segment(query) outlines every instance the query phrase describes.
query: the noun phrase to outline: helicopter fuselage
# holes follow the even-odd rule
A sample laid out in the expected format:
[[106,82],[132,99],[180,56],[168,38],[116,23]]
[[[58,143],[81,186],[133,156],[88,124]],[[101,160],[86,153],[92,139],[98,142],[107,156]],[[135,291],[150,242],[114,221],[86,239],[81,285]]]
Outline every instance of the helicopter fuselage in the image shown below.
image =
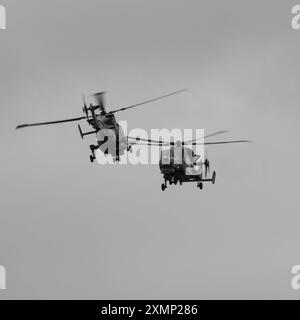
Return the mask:
[[194,154],[193,150],[185,147],[179,147],[175,146],[166,150],[162,150],[161,153],[159,165],[161,173],[165,176],[172,176],[177,179],[183,178],[186,176],[200,176],[202,173],[202,166],[198,167],[196,161],[201,157]]
[[[205,162],[201,161],[197,162],[201,157],[195,154],[192,149],[181,146],[175,146],[166,150],[162,150],[161,152],[159,165],[161,174],[163,175],[165,183],[161,185],[163,192],[167,187],[167,183],[176,185],[178,182],[181,184],[185,182],[197,182],[197,186],[201,189],[203,188],[203,181],[210,181],[215,184],[215,178],[216,176],[215,171],[211,179],[206,179],[206,172],[203,170]],[[205,173],[205,179],[202,178]]]
[[98,145],[100,150],[105,154],[109,154],[114,157],[118,157],[124,154],[128,147],[128,144],[122,128],[117,122],[114,115],[108,114],[100,114],[95,117],[93,126],[97,131],[96,136]]

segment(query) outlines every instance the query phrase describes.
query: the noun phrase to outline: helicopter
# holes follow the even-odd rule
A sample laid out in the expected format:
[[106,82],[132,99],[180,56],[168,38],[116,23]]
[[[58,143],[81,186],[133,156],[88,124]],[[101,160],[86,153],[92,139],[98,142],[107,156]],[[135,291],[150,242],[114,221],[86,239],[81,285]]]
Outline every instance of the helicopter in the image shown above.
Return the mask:
[[159,167],[164,179],[164,183],[161,184],[162,191],[165,191],[169,185],[177,185],[178,183],[181,185],[187,182],[197,182],[197,186],[201,191],[203,188],[203,182],[210,182],[215,185],[216,173],[214,170],[210,178],[207,177],[210,170],[210,161],[206,158],[202,160],[200,155],[195,154],[191,146],[204,145],[214,145],[240,143],[249,143],[249,140],[241,140],[221,141],[205,142],[201,140],[229,132],[228,131],[222,130],[205,136],[200,139],[197,139],[185,141],[165,141],[159,140],[159,141],[140,139],[141,143],[138,145],[156,146],[160,148],[167,147],[168,149],[160,151]]
[[[91,163],[96,159],[95,152],[98,148],[106,155],[110,152],[114,162],[119,162],[121,156],[127,151],[132,151],[132,145],[136,144],[138,140],[135,138],[125,136],[121,126],[117,123],[115,116],[116,113],[141,106],[186,91],[188,89],[182,89],[153,99],[152,99],[139,103],[107,112],[105,107],[104,96],[106,92],[99,92],[92,95],[97,100],[97,105],[90,104],[88,108],[86,103],[85,96],[83,96],[83,106],[82,110],[85,115],[80,117],[53,121],[35,123],[23,124],[17,126],[16,129],[26,128],[28,127],[48,125],[71,122],[77,122],[85,119],[90,127],[92,125],[93,131],[83,132],[80,125],[78,123],[78,129],[82,139],[88,135],[96,134],[97,144],[95,145],[90,145],[91,154],[90,159]],[[108,142],[111,147],[106,146]]]

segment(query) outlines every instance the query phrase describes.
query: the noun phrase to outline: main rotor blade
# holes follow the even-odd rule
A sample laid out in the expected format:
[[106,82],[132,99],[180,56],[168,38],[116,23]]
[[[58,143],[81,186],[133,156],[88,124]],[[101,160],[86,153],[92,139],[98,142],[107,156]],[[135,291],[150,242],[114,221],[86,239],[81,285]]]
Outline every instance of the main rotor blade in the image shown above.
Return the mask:
[[197,142],[191,143],[185,143],[185,145],[194,145],[192,146],[199,145],[213,145],[224,144],[241,143],[249,143],[252,141],[246,140],[236,140],[232,141],[227,141],[211,142],[205,142],[201,143]]
[[138,137],[133,137],[127,136],[128,139],[131,139],[136,141],[137,142],[141,141],[144,142],[154,143],[161,144],[166,145],[164,144],[168,144],[171,142],[168,142],[161,140],[160,141],[158,140],[145,139]]
[[140,143],[136,142],[132,142],[134,143],[130,143],[131,145],[142,146],[161,146],[159,147],[164,146],[169,146],[171,145],[164,144],[160,144],[148,142],[149,143],[145,142]]
[[[169,144],[173,145],[176,143],[174,142],[167,141],[161,140],[155,140],[145,139],[137,137],[131,137],[129,136],[126,138],[131,139],[137,141],[149,142],[153,143],[164,144]],[[183,141],[183,144],[188,144],[199,141],[205,139],[209,137],[212,137],[221,134],[227,133],[228,131],[223,130],[204,136],[203,138],[190,140],[186,141]]]
[[184,144],[186,144],[195,142],[200,141],[207,138],[222,134],[227,133],[229,132],[226,130],[220,130],[222,131],[218,131],[214,133],[210,134],[207,135],[202,138],[198,139],[188,140],[189,141],[184,141]]
[[22,128],[35,126],[50,125],[54,124],[70,122],[79,121],[87,118],[85,117],[77,117],[79,118],[74,118],[61,120],[46,122],[37,123],[25,124],[19,125],[15,128],[17,129],[21,129]]
[[188,90],[189,89],[184,89],[174,92],[170,93],[166,95],[161,96],[156,98],[145,101],[137,104],[126,107],[112,111],[108,112],[108,114],[113,114],[118,112],[127,110],[133,108],[156,101],[170,96],[175,95]]
[[[236,140],[232,141],[226,141],[210,142],[206,142],[198,143],[200,142],[188,143],[182,143],[182,146],[208,145],[215,145],[224,144],[243,143],[249,143],[252,141],[246,140]],[[158,143],[154,141],[152,142],[148,142],[138,143],[135,145],[140,145],[157,146],[176,146],[176,143],[171,142],[167,143]],[[180,146],[181,145],[177,146],[180,147]]]

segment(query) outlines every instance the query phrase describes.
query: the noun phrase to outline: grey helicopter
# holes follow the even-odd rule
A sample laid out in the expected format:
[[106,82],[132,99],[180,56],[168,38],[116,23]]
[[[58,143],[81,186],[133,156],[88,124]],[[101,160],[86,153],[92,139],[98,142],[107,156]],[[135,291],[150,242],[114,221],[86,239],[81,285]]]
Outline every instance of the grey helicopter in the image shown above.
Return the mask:
[[[220,141],[206,142],[204,139],[229,132],[228,131],[222,130],[207,135],[200,139],[197,139],[185,141],[173,141],[151,140],[136,138],[142,142],[138,145],[156,146],[160,148],[160,158],[159,163],[160,173],[163,175],[164,181],[161,186],[162,191],[165,191],[169,185],[177,185],[178,183],[181,185],[187,182],[196,182],[199,189],[202,190],[204,182],[210,182],[215,185],[216,173],[214,170],[212,176],[208,179],[208,174],[210,170],[210,162],[207,158],[202,159],[200,155],[195,154],[191,146],[203,145],[201,146],[241,143],[249,143],[249,140],[242,140]],[[162,151],[162,147],[166,147],[168,148]]]
[[80,125],[78,123],[78,127],[81,138],[84,139],[85,136],[95,134],[97,143],[94,145],[90,145],[91,154],[90,159],[91,163],[96,159],[95,152],[99,148],[105,155],[110,154],[113,158],[114,162],[118,162],[123,154],[127,151],[132,151],[132,145],[137,144],[138,139],[133,137],[125,136],[121,126],[120,126],[115,117],[116,113],[141,106],[185,91],[188,89],[183,89],[162,96],[139,103],[107,112],[105,107],[104,96],[106,92],[101,92],[91,95],[97,100],[97,105],[90,104],[88,107],[84,95],[83,98],[83,107],[82,109],[84,116],[74,118],[52,121],[35,123],[23,124],[17,126],[16,129],[20,129],[29,127],[49,125],[72,122],[77,122],[82,120],[86,120],[89,126],[93,127],[93,131],[83,132]]

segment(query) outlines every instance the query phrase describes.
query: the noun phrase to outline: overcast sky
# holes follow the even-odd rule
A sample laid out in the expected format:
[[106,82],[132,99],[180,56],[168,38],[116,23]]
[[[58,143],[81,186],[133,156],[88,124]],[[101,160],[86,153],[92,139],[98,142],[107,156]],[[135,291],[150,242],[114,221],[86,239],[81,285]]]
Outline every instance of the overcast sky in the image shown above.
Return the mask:
[[[0,30],[0,122],[1,157],[0,248],[0,263],[6,267],[8,290],[0,292],[0,298],[90,298],[94,299],[117,298],[207,298],[285,298],[300,299],[300,293],[291,289],[291,266],[300,264],[299,203],[299,116],[300,32],[291,28],[291,9],[296,1],[268,0],[261,1],[219,0],[184,1],[100,0],[73,1],[0,0],[7,10],[7,31]],[[189,88],[189,92],[117,115],[117,120],[127,120],[129,128],[143,128],[149,132],[153,128],[204,128],[206,133],[221,130],[230,130],[227,139],[251,139],[253,143],[245,145],[209,146],[206,152],[217,175],[216,185],[207,184],[202,192],[193,184],[171,187],[165,193],[159,188],[162,181],[158,166],[100,166],[89,162],[89,144],[95,142],[91,136],[82,143],[75,123],[14,131],[18,123],[53,120],[81,115],[82,95],[104,90],[108,91],[106,99],[109,110],[158,96],[182,88]]]

